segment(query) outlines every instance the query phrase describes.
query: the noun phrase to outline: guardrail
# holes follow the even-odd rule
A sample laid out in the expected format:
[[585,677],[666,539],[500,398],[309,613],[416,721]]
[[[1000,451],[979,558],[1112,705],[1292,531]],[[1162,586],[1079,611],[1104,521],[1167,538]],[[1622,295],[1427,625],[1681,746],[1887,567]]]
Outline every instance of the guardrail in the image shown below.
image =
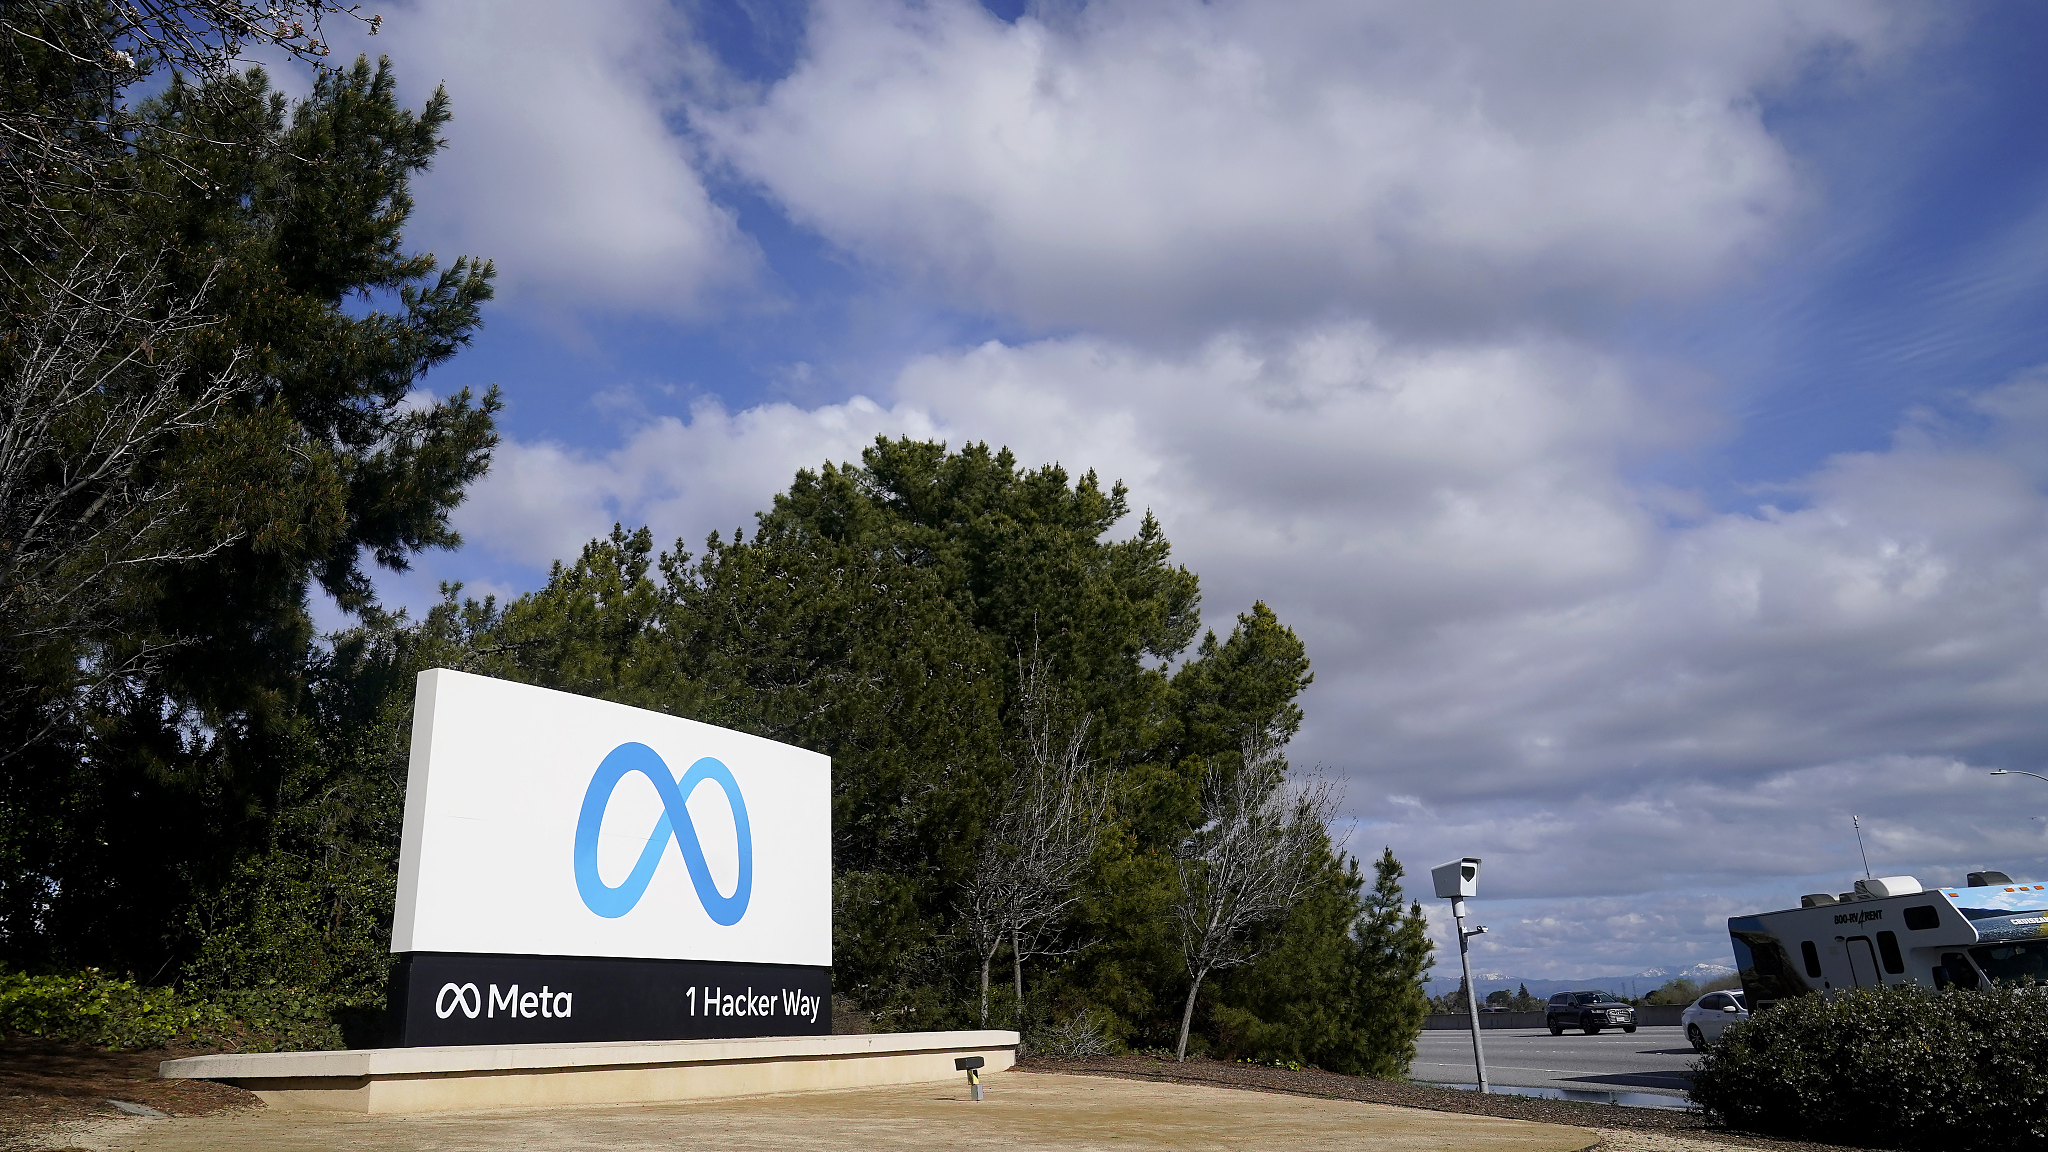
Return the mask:
[[[1479,1018],[1483,1030],[1546,1027],[1545,1012],[1529,1012],[1481,1013]],[[1679,1026],[1685,1005],[1644,1005],[1634,1009],[1638,1025],[1648,1027]],[[1463,1014],[1426,1016],[1424,1030],[1469,1030],[1469,1017]]]

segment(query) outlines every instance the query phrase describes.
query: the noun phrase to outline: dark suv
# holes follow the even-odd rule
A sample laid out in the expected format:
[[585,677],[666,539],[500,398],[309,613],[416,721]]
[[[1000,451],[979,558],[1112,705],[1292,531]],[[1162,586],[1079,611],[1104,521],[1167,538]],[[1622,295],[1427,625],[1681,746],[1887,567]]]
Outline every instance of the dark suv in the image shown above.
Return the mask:
[[1582,1028],[1587,1035],[1596,1035],[1605,1027],[1620,1027],[1624,1032],[1633,1033],[1638,1029],[1633,1008],[1609,993],[1597,990],[1558,992],[1550,998],[1546,1011],[1546,1022],[1552,1035],[1561,1035],[1567,1027]]

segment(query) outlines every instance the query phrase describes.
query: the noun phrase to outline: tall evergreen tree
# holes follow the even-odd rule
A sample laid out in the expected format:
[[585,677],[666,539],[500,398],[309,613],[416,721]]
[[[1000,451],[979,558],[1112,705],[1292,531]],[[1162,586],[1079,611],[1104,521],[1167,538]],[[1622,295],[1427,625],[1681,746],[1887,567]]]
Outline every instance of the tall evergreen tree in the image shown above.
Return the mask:
[[[1052,468],[1021,469],[1007,452],[881,440],[857,463],[801,472],[748,536],[712,536],[699,557],[678,550],[657,558],[647,532],[617,529],[553,572],[547,587],[507,604],[444,605],[442,620],[463,620],[466,668],[725,724],[827,753],[834,761],[835,983],[886,1027],[955,1027],[980,1019],[982,964],[960,910],[1027,730],[1020,666],[1053,670],[1039,705],[1090,718],[1088,755],[1111,778],[1111,819],[1057,939],[1031,942],[1030,1003],[1013,1003],[1022,962],[985,932],[1014,979],[992,983],[990,1016],[1041,1022],[1090,1010],[1120,1040],[1171,1043],[1188,980],[1171,920],[1176,848],[1199,817],[1198,788],[1210,765],[1233,772],[1248,731],[1283,739],[1301,722],[1296,697],[1312,681],[1305,646],[1264,603],[1253,605],[1225,635],[1208,634],[1172,675],[1165,669],[1192,641],[1197,587],[1150,516],[1123,542],[1107,533],[1128,511],[1123,490]],[[1206,1044],[1350,1068],[1372,1065],[1382,1036],[1398,1050],[1428,946],[1399,915],[1399,866],[1386,857],[1371,896],[1356,865],[1332,854],[1325,839],[1312,891],[1258,946],[1268,957],[1218,981],[1200,1023]],[[1385,1002],[1357,1005],[1360,988]]]
[[1350,999],[1356,1013],[1355,1064],[1332,1068],[1382,1078],[1402,1077],[1414,1057],[1416,1040],[1428,1011],[1428,998],[1423,986],[1432,963],[1433,948],[1419,901],[1410,901],[1404,912],[1400,880],[1405,871],[1388,847],[1375,863],[1375,882],[1353,931],[1353,958]]
[[[128,467],[129,485],[178,492],[178,514],[142,554],[119,563],[119,587],[92,626],[9,647],[4,675],[38,690],[13,693],[0,720],[0,745],[25,751],[0,766],[0,955],[19,964],[94,963],[151,977],[174,971],[195,947],[186,914],[272,836],[288,778],[316,746],[308,664],[315,658],[307,599],[315,585],[349,610],[369,607],[365,561],[401,569],[418,550],[456,544],[447,516],[489,461],[498,397],[466,392],[418,403],[420,379],[469,341],[490,293],[491,266],[464,259],[447,268],[403,248],[410,180],[438,151],[449,110],[439,92],[417,113],[399,105],[389,64],[358,60],[351,68],[321,70],[308,99],[293,106],[257,71],[171,86],[133,111],[133,146],[116,158],[126,201],[107,207],[89,239],[101,249],[144,253],[164,299],[197,301],[207,321],[178,334],[175,346],[136,349],[182,366],[170,388],[198,397],[229,373],[244,382],[199,420],[148,441]],[[27,490],[58,483],[78,456],[60,445]]]
[[[1085,755],[1109,800],[1089,859],[1028,944],[1013,931],[1004,1017],[1036,1023],[1086,1010],[1133,1044],[1170,1040],[1187,979],[1170,915],[1176,849],[1200,818],[1200,782],[1237,772],[1246,733],[1293,734],[1311,675],[1305,645],[1262,603],[1195,647],[1200,591],[1149,512],[1120,540],[1127,492],[988,448],[880,439],[854,463],[801,472],[746,535],[657,556],[648,531],[617,528],[511,604],[448,599],[418,622],[376,608],[366,570],[457,543],[448,515],[489,462],[497,393],[428,395],[421,381],[469,341],[491,292],[492,266],[463,257],[446,267],[405,247],[411,183],[444,144],[446,95],[407,110],[386,62],[319,69],[303,102],[226,63],[250,36],[317,59],[326,0],[281,0],[260,28],[240,0],[26,0],[0,13],[0,376],[11,454],[0,473],[0,961],[37,966],[92,964],[216,990],[280,985],[361,1024],[382,1001],[414,675],[428,666],[460,667],[724,724],[825,752],[832,758],[837,982],[887,1027],[956,1026],[976,1012],[977,966],[959,915],[962,891],[1042,708],[1090,720]],[[1309,893],[1257,943],[1265,958],[1218,979],[1200,1028],[1214,1049],[1398,1073],[1411,1051],[1427,948],[1418,909],[1400,912],[1397,863],[1383,855],[1373,886],[1322,839]],[[321,593],[358,617],[358,626],[316,644],[306,601]],[[1058,673],[1030,705],[1018,669],[1040,664]],[[159,65],[179,72],[144,102],[125,96]],[[19,526],[83,524],[67,536]]]

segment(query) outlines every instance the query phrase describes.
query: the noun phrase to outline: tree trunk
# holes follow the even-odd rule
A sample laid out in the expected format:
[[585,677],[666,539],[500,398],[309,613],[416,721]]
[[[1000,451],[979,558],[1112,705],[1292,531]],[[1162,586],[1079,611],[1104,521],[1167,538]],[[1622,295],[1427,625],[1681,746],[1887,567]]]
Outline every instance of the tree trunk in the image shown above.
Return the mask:
[[995,952],[999,946],[999,943],[990,948],[985,954],[980,968],[980,1014],[981,1026],[984,1030],[988,1027],[990,970]]
[[1208,969],[1204,968],[1197,972],[1191,984],[1184,1009],[1177,1050],[1176,1060],[1184,1062],[1187,1041],[1191,1025],[1192,1015],[1201,982],[1205,976]]
[[1017,928],[1013,925],[1012,932],[1013,965],[1014,971],[1014,984],[1016,1000],[1015,1017],[1017,1030],[1021,1033],[1023,1028],[1024,987],[1021,963],[1021,952],[1019,948],[1019,936]]

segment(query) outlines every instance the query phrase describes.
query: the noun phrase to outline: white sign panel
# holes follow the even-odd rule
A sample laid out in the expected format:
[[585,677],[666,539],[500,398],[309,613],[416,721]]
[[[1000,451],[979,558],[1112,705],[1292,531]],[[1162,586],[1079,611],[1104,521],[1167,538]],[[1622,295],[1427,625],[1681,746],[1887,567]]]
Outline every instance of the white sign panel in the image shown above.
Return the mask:
[[619,704],[437,668],[419,675],[392,945],[392,951],[660,958],[827,966],[831,965],[830,764],[825,756],[749,735]]

